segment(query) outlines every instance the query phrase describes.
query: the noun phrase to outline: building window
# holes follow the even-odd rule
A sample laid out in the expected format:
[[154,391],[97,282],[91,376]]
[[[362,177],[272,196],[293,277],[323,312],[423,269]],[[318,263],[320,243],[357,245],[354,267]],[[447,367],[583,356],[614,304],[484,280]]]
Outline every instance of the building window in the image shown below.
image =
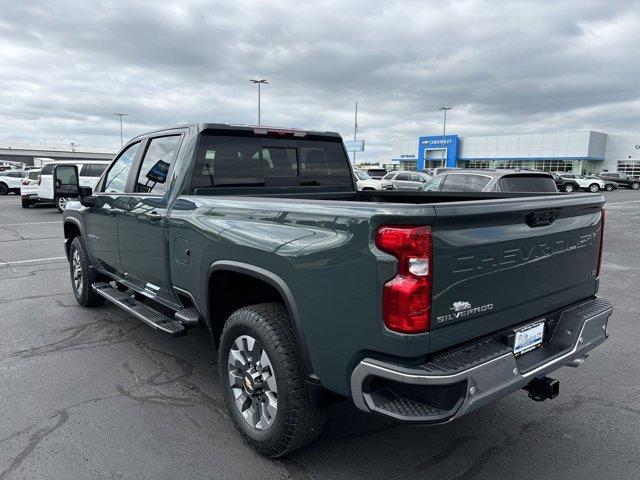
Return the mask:
[[572,161],[556,160],[538,160],[533,162],[533,169],[537,170],[546,171],[558,171],[567,172],[572,171]]
[[465,161],[464,164],[464,168],[473,169],[489,169],[490,167],[490,162],[488,161]]
[[640,177],[640,161],[627,160],[627,161],[617,161],[618,169],[618,173],[624,174],[629,176]]

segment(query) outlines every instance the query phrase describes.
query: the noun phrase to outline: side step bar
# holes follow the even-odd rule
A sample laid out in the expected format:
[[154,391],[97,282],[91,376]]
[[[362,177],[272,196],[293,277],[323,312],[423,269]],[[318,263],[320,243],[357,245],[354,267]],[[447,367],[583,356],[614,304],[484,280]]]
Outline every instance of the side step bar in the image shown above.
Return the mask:
[[183,324],[159,312],[135,299],[129,294],[118,290],[107,283],[99,282],[91,285],[92,289],[98,294],[139,319],[153,328],[174,336],[185,334],[185,328]]

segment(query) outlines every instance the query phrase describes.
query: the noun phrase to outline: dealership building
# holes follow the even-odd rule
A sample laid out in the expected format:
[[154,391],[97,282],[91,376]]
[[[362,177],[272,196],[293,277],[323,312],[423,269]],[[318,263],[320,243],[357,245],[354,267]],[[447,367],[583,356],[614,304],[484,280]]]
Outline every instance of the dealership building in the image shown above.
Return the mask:
[[391,163],[396,168],[404,170],[420,170],[438,167],[533,169],[547,171],[564,171],[585,174],[597,173],[603,171],[618,172],[640,177],[640,134],[615,133],[611,134],[592,131],[576,131],[538,134],[519,134],[480,136],[437,135],[398,140],[393,143]]

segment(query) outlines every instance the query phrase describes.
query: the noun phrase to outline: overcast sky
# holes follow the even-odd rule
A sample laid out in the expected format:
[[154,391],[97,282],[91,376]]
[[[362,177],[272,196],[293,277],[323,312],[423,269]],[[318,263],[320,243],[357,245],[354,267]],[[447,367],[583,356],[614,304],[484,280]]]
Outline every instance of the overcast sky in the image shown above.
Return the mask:
[[359,99],[359,136],[367,141],[367,160],[390,150],[392,139],[442,132],[441,105],[451,106],[447,131],[461,135],[592,129],[607,132],[638,130],[640,115],[640,3],[629,1],[426,1],[408,2],[374,1],[186,1],[60,1],[0,0],[0,140],[64,143],[118,148],[120,124],[112,112],[126,112],[124,134],[126,139],[154,128],[189,122],[257,123],[257,91],[250,78],[266,78],[271,83],[263,88],[262,124],[338,131],[347,138],[352,138],[354,100]]

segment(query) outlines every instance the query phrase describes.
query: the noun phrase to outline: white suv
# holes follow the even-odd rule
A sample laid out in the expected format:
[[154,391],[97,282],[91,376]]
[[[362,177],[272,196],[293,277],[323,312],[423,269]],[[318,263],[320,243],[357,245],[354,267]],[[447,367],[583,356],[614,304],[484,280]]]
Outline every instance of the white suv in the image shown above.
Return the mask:
[[36,169],[27,170],[26,174],[21,181],[21,186],[20,190],[22,206],[23,208],[27,208],[31,205],[38,202],[37,192],[38,194],[38,185],[37,181],[40,171],[39,167]]
[[[80,186],[88,186],[94,188],[102,174],[110,163],[110,161],[88,161],[80,162],[65,161],[61,162],[51,162],[42,167],[39,178],[38,185],[38,197],[41,201],[49,203],[54,203],[53,171],[56,166],[61,165],[76,165],[78,168]],[[66,203],[69,199],[65,197],[59,197],[55,202],[56,208],[62,212]]]
[[5,195],[12,192],[20,195],[21,181],[27,173],[23,170],[19,170],[11,169],[0,172],[0,195]]
[[575,181],[581,189],[594,193],[604,189],[605,188],[605,184],[604,180],[600,179],[589,178],[583,175],[571,174],[564,172],[554,172],[559,176],[565,179],[569,179]]

